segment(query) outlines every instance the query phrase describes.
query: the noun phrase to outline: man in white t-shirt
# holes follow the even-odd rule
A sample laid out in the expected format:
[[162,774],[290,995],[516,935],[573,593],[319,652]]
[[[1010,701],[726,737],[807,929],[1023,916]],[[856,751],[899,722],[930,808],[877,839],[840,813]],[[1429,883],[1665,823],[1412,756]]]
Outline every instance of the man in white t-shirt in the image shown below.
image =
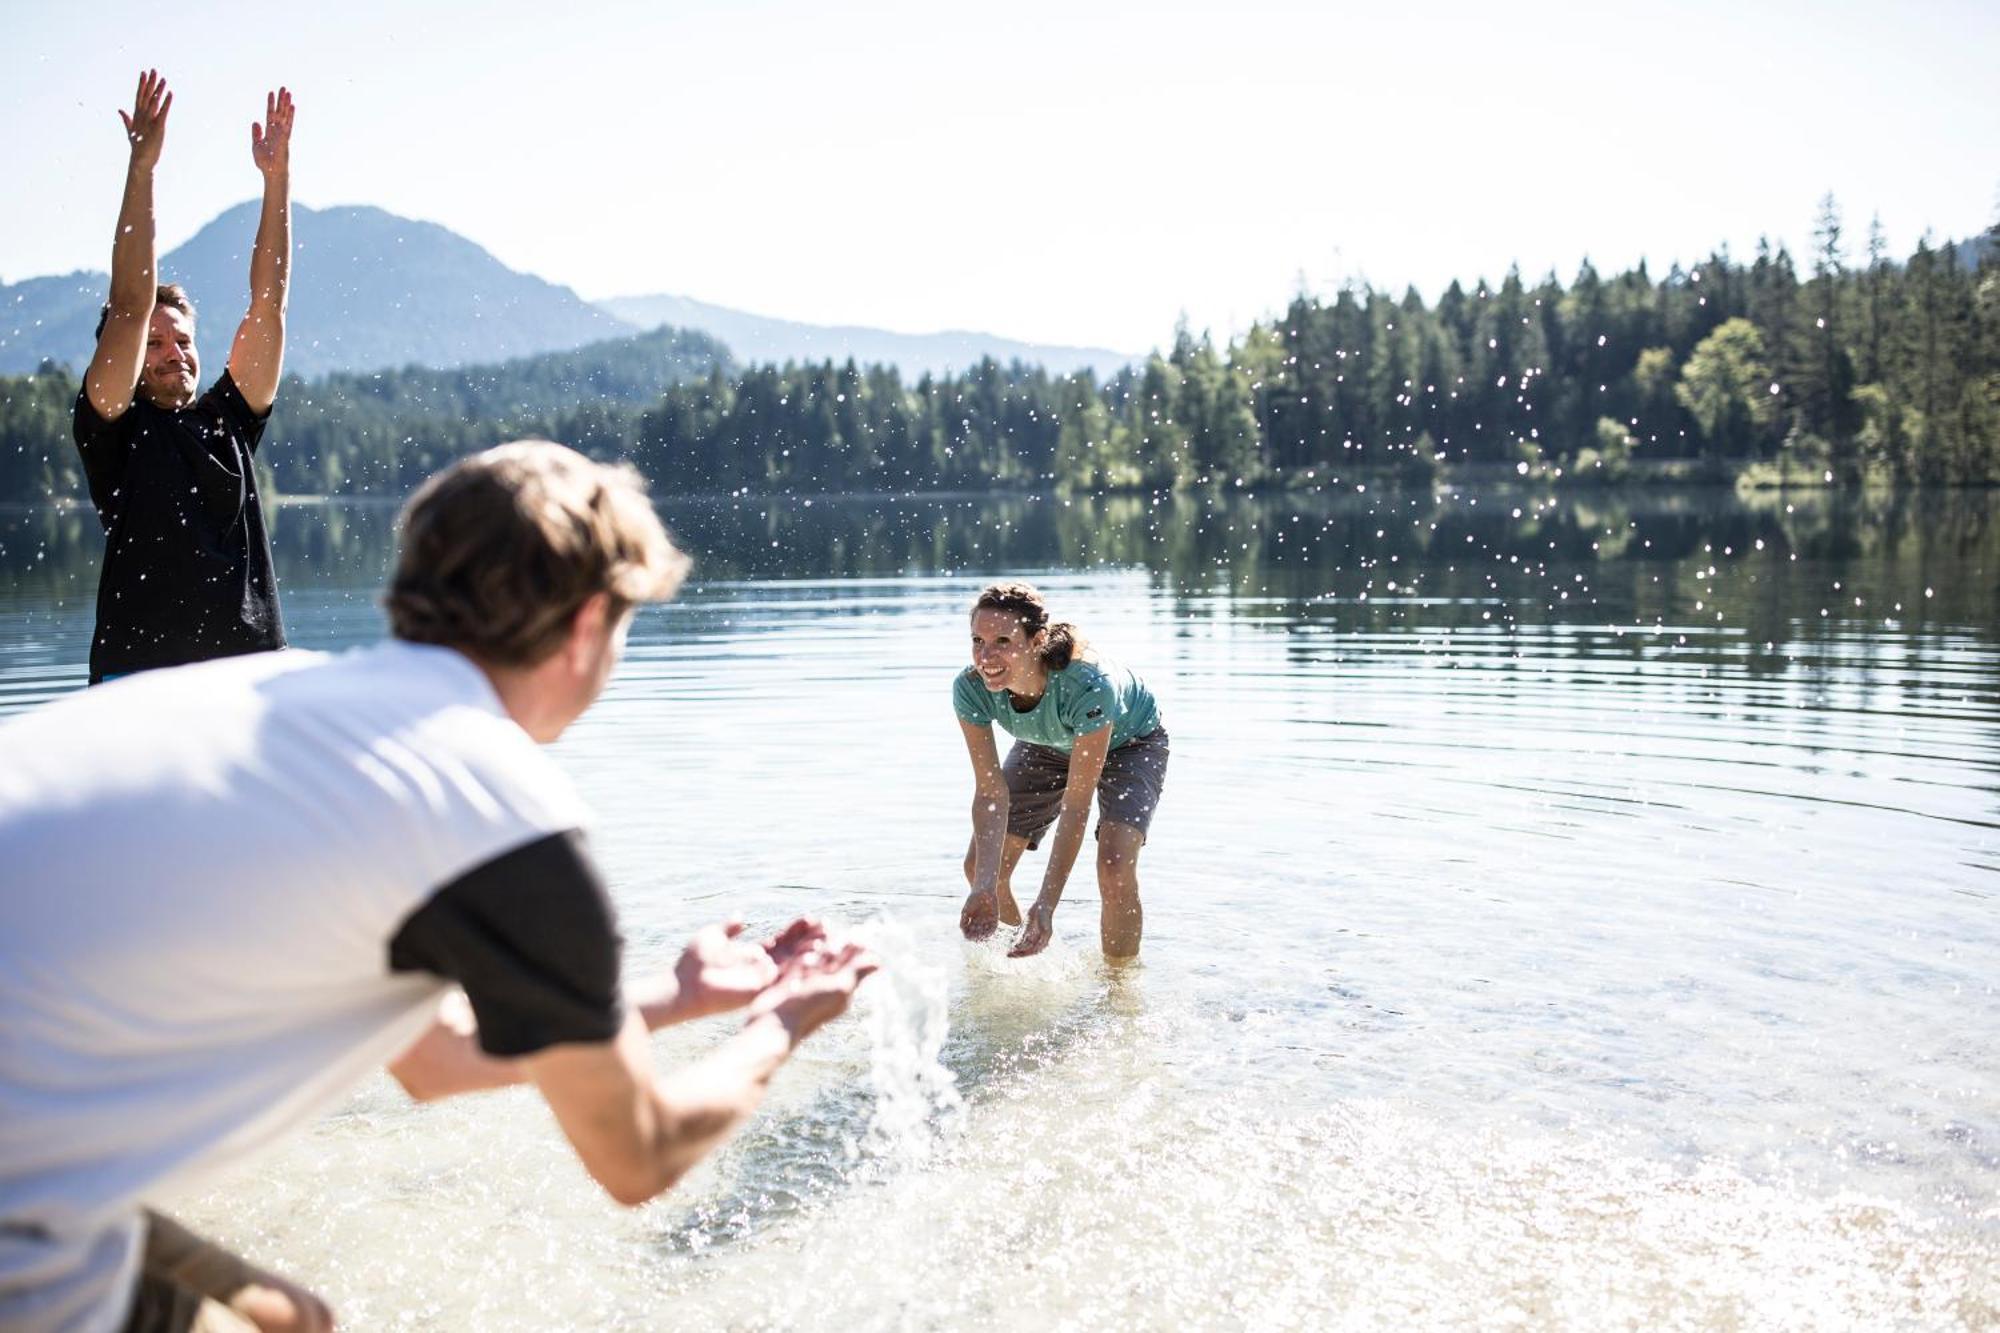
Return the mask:
[[[675,592],[687,563],[662,530],[635,472],[597,465],[556,444],[524,441],[465,460],[429,482],[410,502],[388,607],[394,640],[350,654],[261,654],[154,672],[79,693],[0,727],[0,1327],[8,1330],[319,1329],[332,1323],[318,1299],[145,1211],[143,1201],[244,1156],[311,1120],[382,1063],[419,1099],[532,1080],[591,1175],[622,1203],[637,1204],[667,1189],[752,1113],[772,1075],[807,1034],[843,1011],[872,962],[804,920],[759,946],[720,926],[697,936],[668,980],[643,999],[623,996],[615,915],[584,841],[585,809],[542,749],[593,702],[618,659],[632,609]],[[648,1028],[741,1007],[745,1026],[702,1062],[662,1079],[651,1070]]]

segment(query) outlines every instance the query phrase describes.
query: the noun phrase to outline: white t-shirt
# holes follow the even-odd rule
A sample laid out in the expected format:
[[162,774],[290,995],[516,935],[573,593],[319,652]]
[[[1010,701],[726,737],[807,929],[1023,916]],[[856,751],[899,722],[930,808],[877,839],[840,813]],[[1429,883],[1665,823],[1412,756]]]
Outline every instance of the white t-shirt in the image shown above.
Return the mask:
[[580,837],[586,812],[565,777],[505,712],[485,676],[459,653],[393,642],[340,656],[294,652],[255,655],[142,674],[72,695],[0,727],[0,1328],[113,1331],[125,1319],[138,1269],[141,1199],[255,1152],[324,1110],[423,1031],[447,985],[465,986],[489,1052],[518,1056],[558,1041],[610,1039],[621,1020],[616,925]]

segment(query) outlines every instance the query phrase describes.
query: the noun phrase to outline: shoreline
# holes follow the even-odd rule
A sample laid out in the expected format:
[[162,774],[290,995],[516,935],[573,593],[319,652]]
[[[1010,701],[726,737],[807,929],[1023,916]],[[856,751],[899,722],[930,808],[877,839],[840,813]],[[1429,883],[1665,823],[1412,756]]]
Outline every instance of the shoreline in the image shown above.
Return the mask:
[[[658,502],[674,504],[903,502],[1148,498],[1202,500],[1220,495],[1267,500],[1369,488],[1401,492],[1425,488],[1440,494],[1483,490],[1546,489],[1568,494],[1636,494],[1646,492],[1733,490],[1744,494],[1883,495],[1985,494],[2000,488],[2000,478],[1981,482],[1911,482],[1877,474],[1847,480],[1829,479],[1828,472],[1775,467],[1767,459],[1715,464],[1694,459],[1633,464],[1616,477],[1580,477],[1555,464],[1476,463],[1443,468],[1428,478],[1403,477],[1391,469],[1369,470],[1255,486],[1205,486],[1186,488],[1107,488],[1065,494],[1055,487],[998,487],[986,490],[862,490],[694,492],[653,497]],[[263,498],[279,507],[400,506],[408,495],[271,492]],[[38,500],[0,499],[0,512],[90,511],[89,497],[63,496]]]

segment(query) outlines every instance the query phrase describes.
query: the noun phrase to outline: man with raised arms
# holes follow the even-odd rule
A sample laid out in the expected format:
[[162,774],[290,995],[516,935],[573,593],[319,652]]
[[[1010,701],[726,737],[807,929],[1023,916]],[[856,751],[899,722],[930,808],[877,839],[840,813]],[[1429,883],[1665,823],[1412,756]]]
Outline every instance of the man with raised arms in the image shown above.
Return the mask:
[[99,321],[97,344],[75,407],[74,432],[95,507],[107,534],[89,666],[91,683],[141,670],[283,647],[285,643],[269,546],[252,461],[275,398],[282,369],[290,259],[289,154],[294,108],[288,89],[269,94],[264,121],[251,126],[251,154],[263,178],[262,208],[250,264],[250,302],[234,339],[226,371],[201,394],[193,306],[179,286],[158,282],[152,188],[173,98],[158,73],[142,74],[132,113],[120,112],[132,147],[112,258],[110,298]]
[[[392,640],[347,654],[256,654],[157,671],[76,693],[0,727],[0,1329],[15,1333],[328,1328],[319,1300],[147,1210],[146,1203],[295,1131],[383,1064],[419,1099],[531,1080],[590,1174],[620,1203],[637,1204],[668,1189],[743,1122],[799,1041],[843,1010],[873,962],[804,919],[755,945],[732,922],[698,934],[668,979],[626,998],[614,911],[585,841],[583,804],[544,750],[593,702],[618,660],[634,607],[672,596],[685,569],[631,469],[600,466],[557,444],[524,441],[466,459],[428,482],[408,504],[388,606]],[[647,1029],[731,1010],[744,1012],[742,1028],[699,1063],[656,1078]]]

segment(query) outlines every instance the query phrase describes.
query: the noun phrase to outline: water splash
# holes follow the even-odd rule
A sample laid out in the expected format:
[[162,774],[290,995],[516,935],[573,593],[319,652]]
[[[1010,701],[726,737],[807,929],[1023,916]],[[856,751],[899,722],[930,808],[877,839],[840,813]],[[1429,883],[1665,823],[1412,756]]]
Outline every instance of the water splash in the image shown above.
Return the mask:
[[925,1163],[956,1127],[963,1106],[952,1072],[939,1059],[948,1034],[948,986],[944,968],[928,962],[911,927],[893,918],[879,917],[855,932],[883,964],[858,994],[870,1039],[870,1083],[876,1097],[866,1130],[854,1148],[855,1156],[907,1165]]

